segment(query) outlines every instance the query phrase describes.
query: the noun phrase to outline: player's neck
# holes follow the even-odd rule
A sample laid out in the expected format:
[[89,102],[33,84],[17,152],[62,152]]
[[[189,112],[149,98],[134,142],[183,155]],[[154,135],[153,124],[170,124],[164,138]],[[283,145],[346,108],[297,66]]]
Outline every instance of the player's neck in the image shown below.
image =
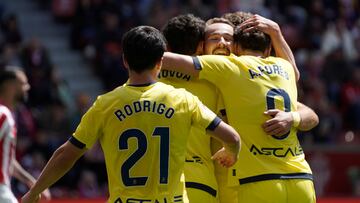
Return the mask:
[[260,57],[265,57],[265,54],[263,52],[259,51],[252,50],[246,49],[247,50],[243,50],[241,54],[242,55],[248,55]]
[[12,112],[14,109],[14,105],[15,107],[13,100],[9,98],[4,97],[0,97],[0,103],[5,106],[8,107]]
[[157,82],[157,74],[152,71],[146,71],[141,73],[137,73],[132,71],[129,72],[129,77],[128,84],[130,85],[134,85],[149,84]]

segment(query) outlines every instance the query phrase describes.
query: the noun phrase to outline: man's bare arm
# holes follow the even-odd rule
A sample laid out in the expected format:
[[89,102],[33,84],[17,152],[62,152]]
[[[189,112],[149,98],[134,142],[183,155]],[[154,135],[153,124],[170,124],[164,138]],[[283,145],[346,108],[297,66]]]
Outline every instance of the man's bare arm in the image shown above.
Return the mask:
[[297,106],[298,110],[297,111],[300,115],[301,120],[299,125],[297,128],[302,131],[306,131],[310,130],[318,125],[319,121],[318,115],[309,107],[299,102],[298,102]]
[[295,62],[295,58],[289,46],[283,36],[280,29],[279,25],[275,22],[269,19],[263,17],[259,15],[255,14],[255,15],[244,22],[240,25],[240,27],[244,32],[248,32],[257,29],[269,35],[271,39],[274,50],[275,50],[276,56],[284,59],[290,62],[294,69],[297,82],[298,81],[300,77],[300,73],[297,67]]
[[265,116],[266,115],[273,117],[265,122],[262,126],[265,132],[270,135],[281,136],[289,132],[292,126],[296,127],[298,130],[305,131],[311,130],[313,128],[320,122],[317,115],[313,110],[302,103],[298,102],[297,107],[297,112],[286,112],[276,109],[272,109],[265,112]]
[[217,161],[219,164],[225,167],[229,167],[233,165],[237,161],[241,146],[241,142],[240,137],[236,130],[229,125],[221,121],[217,127],[212,131],[209,131],[212,137],[222,142],[223,146],[223,148],[217,151],[212,157],[212,159]]
[[200,70],[196,69],[194,65],[193,58],[190,56],[172,53],[170,52],[165,52],[163,58],[162,69],[172,70],[181,72],[192,75],[193,76],[198,77],[199,73]]

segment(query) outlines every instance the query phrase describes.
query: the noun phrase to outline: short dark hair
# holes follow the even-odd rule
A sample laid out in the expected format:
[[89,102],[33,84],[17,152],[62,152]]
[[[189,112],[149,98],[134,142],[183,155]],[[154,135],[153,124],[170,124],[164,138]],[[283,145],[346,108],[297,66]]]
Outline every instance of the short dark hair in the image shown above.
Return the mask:
[[242,49],[247,49],[251,50],[264,52],[267,48],[269,48],[271,44],[271,40],[269,35],[268,35],[263,32],[256,30],[257,31],[247,32],[243,32],[237,25],[234,30],[234,43],[236,43],[240,45]]
[[0,70],[0,88],[2,87],[5,82],[13,80],[17,80],[17,76],[15,71],[11,70],[3,69],[4,70]]
[[238,26],[239,25],[249,18],[253,16],[253,14],[248,12],[237,11],[237,12],[230,13],[226,13],[222,15],[222,18],[224,18],[230,21],[234,26]]
[[123,52],[124,57],[128,64],[130,70],[140,73],[146,70],[150,70],[154,68],[156,64],[162,57],[166,49],[166,43],[164,38],[160,31],[150,26],[138,26],[125,33],[122,40]]
[[184,15],[179,15],[170,19],[163,28],[162,31],[167,41],[169,47],[171,51],[177,53],[182,54],[191,55],[195,54],[199,43],[204,40],[205,26],[205,21],[200,18],[195,16],[192,14],[186,14]]

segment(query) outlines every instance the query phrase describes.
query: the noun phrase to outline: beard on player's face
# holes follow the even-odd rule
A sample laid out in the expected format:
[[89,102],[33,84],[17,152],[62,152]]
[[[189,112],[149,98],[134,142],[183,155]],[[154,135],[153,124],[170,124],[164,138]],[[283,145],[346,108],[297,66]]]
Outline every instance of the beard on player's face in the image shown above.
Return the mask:
[[219,47],[215,48],[212,52],[213,55],[230,55],[231,52],[229,48],[227,47]]

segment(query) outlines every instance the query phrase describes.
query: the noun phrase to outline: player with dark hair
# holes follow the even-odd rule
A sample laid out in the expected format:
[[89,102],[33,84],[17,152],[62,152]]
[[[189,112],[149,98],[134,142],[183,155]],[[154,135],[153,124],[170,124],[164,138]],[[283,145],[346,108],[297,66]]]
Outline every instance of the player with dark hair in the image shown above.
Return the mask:
[[205,30],[205,22],[201,18],[197,17],[192,14],[186,14],[180,15],[172,18],[163,26],[162,32],[167,40],[168,46],[168,51],[189,55],[201,55],[203,51],[203,45]]
[[221,16],[221,17],[226,19],[230,21],[234,26],[235,27],[240,25],[248,19],[254,15],[248,12],[237,11],[237,12],[230,13],[226,13]]
[[[191,128],[190,134],[194,135],[189,137],[189,141],[187,147],[187,152],[184,169],[186,190],[190,203],[202,202],[213,203],[218,203],[218,188],[214,170],[214,165],[211,158],[212,154],[210,148],[211,138],[204,129],[195,128]],[[163,33],[167,41],[168,50],[176,53],[195,56],[202,54],[205,28],[205,22],[201,19],[190,14],[176,16],[170,19],[163,28]],[[195,79],[189,75],[174,71],[162,70],[159,75],[160,81],[178,87],[184,88],[198,97],[201,102],[214,112],[219,112],[221,104],[221,97],[216,87],[207,81]]]
[[223,122],[194,96],[183,89],[178,89],[157,81],[157,76],[161,68],[163,54],[166,48],[165,40],[161,33],[153,27],[145,26],[138,26],[125,33],[123,40],[123,58],[125,66],[129,69],[129,79],[126,84],[98,97],[92,107],[86,112],[72,137],[64,144],[57,149],[45,167],[36,183],[22,199],[22,203],[37,202],[40,192],[54,183],[68,171],[81,156],[99,139],[104,154],[108,176],[110,197],[107,202],[183,202],[183,191],[179,190],[180,178],[183,168],[189,131],[192,126],[212,131],[212,136],[223,141],[225,147],[214,154],[214,159],[220,162],[224,166],[229,167],[236,162],[240,146],[239,136],[235,130]]

